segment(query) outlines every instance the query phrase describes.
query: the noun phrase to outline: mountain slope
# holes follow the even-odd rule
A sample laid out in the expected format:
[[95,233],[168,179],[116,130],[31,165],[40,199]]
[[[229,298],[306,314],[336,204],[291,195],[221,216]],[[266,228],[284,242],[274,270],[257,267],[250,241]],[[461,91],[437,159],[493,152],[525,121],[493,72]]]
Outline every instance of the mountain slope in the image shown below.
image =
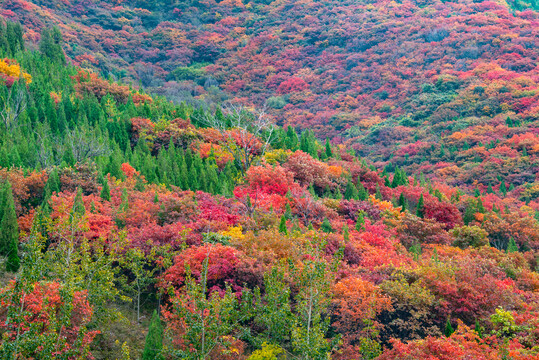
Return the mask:
[[[332,142],[317,140],[313,131],[275,126],[268,114],[231,102],[214,105],[221,95],[206,72],[220,67],[232,76],[236,69],[222,67],[235,51],[200,51],[197,56],[212,54],[210,66],[196,65],[173,70],[174,76],[209,83],[195,104],[175,103],[69,63],[63,49],[74,50],[73,36],[66,46],[58,29],[43,29],[39,44],[22,40],[36,35],[15,23],[0,24],[0,313],[0,358],[122,359],[143,358],[235,360],[278,359],[500,359],[530,360],[539,358],[539,183],[536,179],[538,154],[533,69],[521,73],[488,63],[471,63],[472,69],[456,74],[442,66],[442,75],[428,74],[426,63],[417,64],[425,73],[411,74],[410,79],[426,79],[419,92],[401,96],[403,106],[414,107],[409,116],[385,114],[353,125],[364,128],[345,143],[336,135]],[[335,47],[317,53],[297,37],[298,53],[313,50],[313,66],[300,56],[272,60],[300,70],[275,85],[277,96],[267,101],[284,113],[309,94],[313,114],[341,111],[370,113],[368,97],[356,106],[352,97],[317,111],[318,102],[331,89],[313,89],[304,69],[320,65],[322,59],[341,56]],[[50,15],[57,20],[75,9],[87,28],[108,5],[62,2]],[[274,3],[245,11],[256,13],[276,8],[272,22],[294,13],[294,5],[324,17],[315,3]],[[282,51],[271,35],[254,35],[262,44],[237,65],[265,62],[262,56]],[[203,13],[184,22],[195,29],[206,29]],[[390,89],[376,96],[377,102],[401,101]],[[217,35],[196,40],[200,49],[211,47]],[[256,100],[256,89],[241,88],[237,93]],[[150,19],[137,30],[167,25]],[[110,39],[128,36],[119,29],[106,32]],[[329,82],[332,62],[319,69]],[[41,9],[27,3],[37,16],[48,17]],[[346,76],[364,76],[356,68]],[[278,27],[292,29],[293,23],[282,23]],[[258,70],[254,68],[244,73],[246,79]],[[92,63],[88,55],[75,61]],[[349,88],[335,89],[335,96]]]
[[[177,101],[186,101],[201,105],[235,99],[261,107],[266,105],[279,124],[314,130],[319,137],[330,137],[333,143],[346,142],[380,166],[401,166],[413,173],[423,172],[455,184],[472,184],[476,180],[485,187],[503,180],[518,185],[533,181],[538,165],[534,155],[539,150],[536,130],[539,114],[538,95],[539,13],[530,10],[511,12],[506,4],[489,1],[428,2],[292,1],[222,1],[160,2],[38,1],[8,0],[1,5],[3,17],[23,22],[28,31],[28,38],[37,42],[41,28],[55,24],[60,26],[66,41],[65,50],[75,63],[127,81],[136,80],[147,88]],[[531,158],[522,159],[523,148]]]

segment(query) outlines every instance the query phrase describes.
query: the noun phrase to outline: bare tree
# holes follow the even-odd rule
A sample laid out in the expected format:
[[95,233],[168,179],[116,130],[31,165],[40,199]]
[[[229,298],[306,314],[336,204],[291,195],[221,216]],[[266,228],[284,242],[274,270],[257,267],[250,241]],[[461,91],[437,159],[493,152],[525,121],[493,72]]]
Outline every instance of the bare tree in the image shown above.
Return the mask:
[[139,62],[134,65],[134,69],[143,87],[148,87],[156,85],[157,79],[155,75],[155,69],[152,65],[147,63]]
[[68,148],[72,152],[75,162],[80,162],[100,156],[104,156],[109,154],[110,150],[108,146],[98,135],[95,131],[91,131],[83,127],[67,131],[63,138],[57,138],[52,136],[47,128],[35,132],[36,136],[37,147],[36,151],[37,161],[43,169],[60,164],[62,160],[61,154],[64,154]]
[[107,144],[103,140],[99,138],[95,132],[88,131],[84,126],[70,131],[66,134],[64,142],[64,148],[70,148],[76,162],[80,162],[92,158],[109,154],[110,150]]
[[238,105],[227,102],[221,106],[223,117],[216,114],[206,113],[197,120],[205,125],[217,129],[222,137],[221,142],[224,147],[232,154],[236,162],[241,165],[241,170],[243,174],[253,163],[259,155],[263,155],[268,147],[272,137],[274,129],[272,119],[265,111],[265,109],[258,110],[256,109],[252,110],[242,105]]
[[41,168],[45,169],[50,167],[56,165],[54,156],[51,145],[48,140],[49,137],[42,134],[36,131],[35,133],[37,138],[36,140],[37,146],[36,152],[37,160]]
[[26,98],[26,92],[23,83],[23,85],[14,84],[11,88],[0,94],[0,117],[4,125],[8,131],[12,131],[14,129],[18,126],[18,120],[23,111],[25,110],[27,105]]
[[309,223],[311,219],[321,220],[320,213],[320,205],[315,201],[313,197],[309,192],[302,188],[302,189],[292,189],[292,195],[295,200],[295,211],[302,220],[305,225]]

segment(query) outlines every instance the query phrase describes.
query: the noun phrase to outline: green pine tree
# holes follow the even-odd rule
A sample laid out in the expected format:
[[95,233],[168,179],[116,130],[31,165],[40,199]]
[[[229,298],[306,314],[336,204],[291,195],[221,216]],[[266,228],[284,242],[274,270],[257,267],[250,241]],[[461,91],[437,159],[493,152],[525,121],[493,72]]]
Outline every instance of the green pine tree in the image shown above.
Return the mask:
[[481,198],[478,198],[476,204],[476,208],[477,212],[482,213],[482,214],[486,213],[486,209],[485,209]]
[[18,247],[16,243],[12,242],[10,246],[10,250],[9,253],[7,257],[6,266],[6,271],[14,273],[18,271],[20,267],[20,259],[18,253]]
[[61,184],[60,179],[58,172],[58,171],[55,167],[50,173],[45,186],[44,191],[43,201],[45,202],[49,200],[51,196],[55,193],[59,193],[61,188]]
[[142,360],[160,360],[164,359],[162,354],[163,342],[163,335],[164,333],[162,324],[158,313],[154,309],[154,311],[146,338],[144,349],[142,356]]
[[12,272],[16,272],[19,267],[18,246],[19,230],[11,185],[8,181],[4,184],[3,197],[3,202],[2,218],[0,221],[0,256],[7,257],[6,270]]
[[514,238],[512,237],[511,237],[507,246],[506,252],[509,253],[514,253],[519,251],[518,245],[516,243]]
[[75,195],[73,206],[71,211],[71,215],[74,217],[83,217],[86,213],[83,200],[82,197],[82,190],[79,186],[77,189],[76,197]]
[[454,328],[453,330],[450,320],[449,321],[449,317],[446,322],[445,328],[444,330],[444,334],[446,337],[450,337],[454,332]]
[[286,235],[288,234],[287,224],[286,222],[287,220],[284,214],[281,218],[279,226],[279,232]]
[[507,126],[511,128],[512,126],[513,128],[513,122],[511,118],[509,117],[507,117],[505,121]]
[[292,213],[291,208],[289,203],[287,203],[285,207],[285,211],[284,216],[286,219],[287,220],[291,220],[292,218]]
[[363,185],[359,180],[359,177],[358,179],[357,187],[358,191],[358,199],[364,201],[368,199],[368,195],[369,195],[367,191]]
[[422,193],[421,195],[418,202],[416,210],[416,215],[421,218],[425,217],[424,216],[424,198]]
[[41,53],[50,59],[54,62],[61,64],[65,64],[66,60],[62,48],[62,43],[63,41],[61,31],[55,27],[51,29],[46,28],[42,30],[40,43],[39,44],[39,49]]
[[434,191],[434,195],[441,203],[443,200],[443,196],[439,189],[435,189]]
[[293,151],[297,150],[299,146],[299,140],[296,132],[293,127],[289,126],[287,128],[285,142],[285,147]]
[[407,202],[406,198],[405,198],[403,193],[401,191],[400,197],[399,195],[398,203],[397,205],[401,207],[401,212],[405,212],[407,208]]
[[308,190],[311,195],[316,199],[317,197],[313,184],[310,184]]
[[123,179],[124,175],[121,169],[121,166],[120,155],[115,153],[109,156],[109,161],[106,167],[105,168],[105,174],[109,174],[117,179]]
[[321,232],[330,233],[334,232],[334,231],[332,227],[330,222],[326,216],[323,221],[320,227]]
[[475,212],[475,207],[472,202],[468,202],[467,206],[466,207],[465,212],[463,217],[463,221],[465,225],[468,225],[475,220],[475,216],[476,210]]
[[499,187],[500,193],[504,196],[506,196],[507,191],[507,187],[505,181],[502,181],[500,185],[500,189]]
[[333,156],[330,143],[328,138],[326,138],[325,149],[325,154],[327,158],[329,158]]
[[124,213],[128,211],[129,207],[129,202],[127,190],[126,188],[123,188],[122,191],[121,199],[121,203],[119,207],[119,212],[120,212]]
[[391,185],[392,188],[396,188],[398,186],[402,184],[402,178],[401,173],[398,168],[397,168],[394,175],[392,180]]
[[109,186],[108,181],[107,179],[103,179],[103,186],[100,195],[101,198],[106,201],[110,201],[111,199],[110,187]]
[[355,228],[357,231],[361,231],[365,229],[365,224],[364,213],[361,211],[359,211],[357,215],[357,218]]
[[64,108],[61,103],[60,105],[59,103],[58,109],[57,124],[59,133],[64,135],[64,133],[68,127],[66,116],[64,109]]
[[344,198],[348,200],[358,200],[359,198],[358,190],[357,189],[350,180],[346,185],[346,189],[344,194]]

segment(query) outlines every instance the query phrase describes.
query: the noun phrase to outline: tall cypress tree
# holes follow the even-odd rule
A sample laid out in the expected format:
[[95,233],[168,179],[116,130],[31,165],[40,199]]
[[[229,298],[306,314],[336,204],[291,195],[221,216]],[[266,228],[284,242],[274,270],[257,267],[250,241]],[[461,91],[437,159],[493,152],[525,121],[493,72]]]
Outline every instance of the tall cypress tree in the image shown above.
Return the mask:
[[405,198],[403,193],[401,191],[398,202],[398,206],[401,206],[401,212],[402,212],[406,211],[407,207],[407,203],[406,198]]
[[358,177],[357,189],[358,187],[358,199],[364,201],[368,199],[368,195],[369,195],[367,191],[359,179]]
[[58,171],[55,167],[50,173],[45,186],[44,191],[43,199],[43,203],[47,202],[50,198],[55,192],[59,194],[61,186],[60,178],[58,172]]
[[506,196],[507,191],[507,187],[505,181],[502,181],[499,188],[500,191],[503,196]]
[[73,206],[71,212],[74,218],[75,217],[83,217],[86,213],[86,211],[82,197],[82,189],[79,187],[75,196]]
[[365,222],[364,215],[362,211],[360,211],[359,213],[358,211],[357,218],[355,228],[355,230],[360,231],[364,230],[365,228]]
[[5,206],[6,194],[5,195],[6,189],[6,184],[4,184],[0,182],[0,223],[2,221]]
[[142,356],[142,360],[160,360],[164,359],[163,355],[161,354],[163,346],[163,329],[159,315],[156,310],[154,312],[150,324],[148,333],[146,339],[144,350]]
[[104,179],[103,183],[102,192],[101,190],[100,196],[102,199],[106,201],[110,201],[111,197],[109,184],[107,179]]
[[68,124],[66,116],[63,105],[61,102],[59,105],[58,103],[57,120],[58,131],[60,134],[64,134],[64,133],[68,127]]
[[402,184],[402,180],[401,173],[398,168],[395,171],[395,173],[392,180],[391,185],[392,188],[396,188],[398,186]]
[[303,131],[301,134],[300,139],[300,150],[306,153],[309,153],[309,150],[307,142],[307,131]]
[[286,218],[283,214],[283,216],[281,216],[279,227],[279,232],[286,235],[288,234],[287,226],[286,222]]
[[6,28],[2,25],[4,24],[0,23],[0,50],[4,51],[9,54],[10,50],[10,47],[7,39]]
[[286,148],[287,148],[293,151],[297,150],[299,145],[299,140],[296,132],[293,127],[289,126],[288,125],[286,133],[285,144]]
[[44,28],[42,32],[39,47],[40,52],[44,55],[49,58],[53,61],[61,64],[65,64],[66,60],[62,48],[62,34],[58,28],[55,27],[51,29]]
[[10,183],[6,182],[3,193],[3,205],[2,218],[0,222],[0,255],[7,257],[6,270],[12,272],[17,272],[20,263],[18,255],[18,243],[19,231],[12,190]]
[[109,160],[107,164],[104,169],[104,174],[110,174],[111,177],[116,177],[114,178],[121,179],[122,177],[121,164],[119,158],[115,155],[117,154],[112,154],[109,156]]
[[344,194],[344,198],[348,200],[358,200],[359,196],[358,197],[358,192],[357,188],[353,185],[351,181],[350,180],[347,184],[346,189]]
[[332,153],[331,146],[328,138],[326,138],[325,149],[325,154],[327,158],[333,157],[331,156],[333,155]]
[[128,211],[129,207],[129,199],[128,195],[127,190],[128,189],[124,188],[122,189],[121,202],[121,203],[118,210],[124,213]]
[[422,193],[421,195],[418,202],[416,210],[416,215],[421,218],[425,217],[424,216],[424,198]]
[[469,225],[471,222],[475,220],[475,207],[473,203],[469,201],[466,206],[465,212],[463,216],[463,221],[465,225]]
[[292,215],[292,211],[290,205],[291,204],[287,202],[285,208],[284,216],[286,220],[291,220],[293,216]]
[[14,27],[15,29],[15,24],[11,23],[12,22],[7,22],[6,27],[6,31],[7,43],[8,41],[10,55],[13,56],[16,52],[18,48],[18,43],[16,33]]
[[479,198],[477,199],[477,203],[476,207],[477,211],[478,212],[483,214],[486,213],[486,209],[485,209],[481,198]]

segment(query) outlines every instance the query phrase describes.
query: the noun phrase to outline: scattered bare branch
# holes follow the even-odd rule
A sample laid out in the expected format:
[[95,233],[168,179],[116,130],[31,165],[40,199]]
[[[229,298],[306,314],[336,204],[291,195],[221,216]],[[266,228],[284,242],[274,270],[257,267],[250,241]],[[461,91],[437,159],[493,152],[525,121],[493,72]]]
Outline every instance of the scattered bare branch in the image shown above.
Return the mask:
[[242,105],[238,105],[230,103],[226,103],[221,106],[223,117],[206,113],[202,118],[196,119],[200,122],[219,131],[222,137],[222,144],[234,157],[235,161],[241,165],[241,169],[243,173],[249,168],[258,157],[264,154],[268,147],[272,137],[274,128],[271,117],[266,113],[265,109],[257,110],[252,110]]
[[110,150],[105,142],[98,140],[98,137],[94,134],[90,132],[85,128],[78,128],[68,132],[65,137],[64,144],[64,151],[68,146],[71,150],[76,162],[81,162],[93,158],[109,154]]
[[5,127],[8,131],[14,130],[18,125],[18,120],[23,111],[25,110],[27,105],[26,98],[26,92],[23,86],[14,85],[4,93],[5,94],[0,95],[0,117]]
[[72,152],[75,162],[82,162],[100,156],[104,156],[109,154],[110,150],[107,144],[99,139],[96,133],[92,132],[85,128],[78,128],[73,130],[68,130],[66,134],[61,138],[56,138],[52,136],[48,130],[35,131],[38,146],[36,151],[37,161],[42,168],[46,168],[60,164],[62,160],[62,156],[68,148]]

